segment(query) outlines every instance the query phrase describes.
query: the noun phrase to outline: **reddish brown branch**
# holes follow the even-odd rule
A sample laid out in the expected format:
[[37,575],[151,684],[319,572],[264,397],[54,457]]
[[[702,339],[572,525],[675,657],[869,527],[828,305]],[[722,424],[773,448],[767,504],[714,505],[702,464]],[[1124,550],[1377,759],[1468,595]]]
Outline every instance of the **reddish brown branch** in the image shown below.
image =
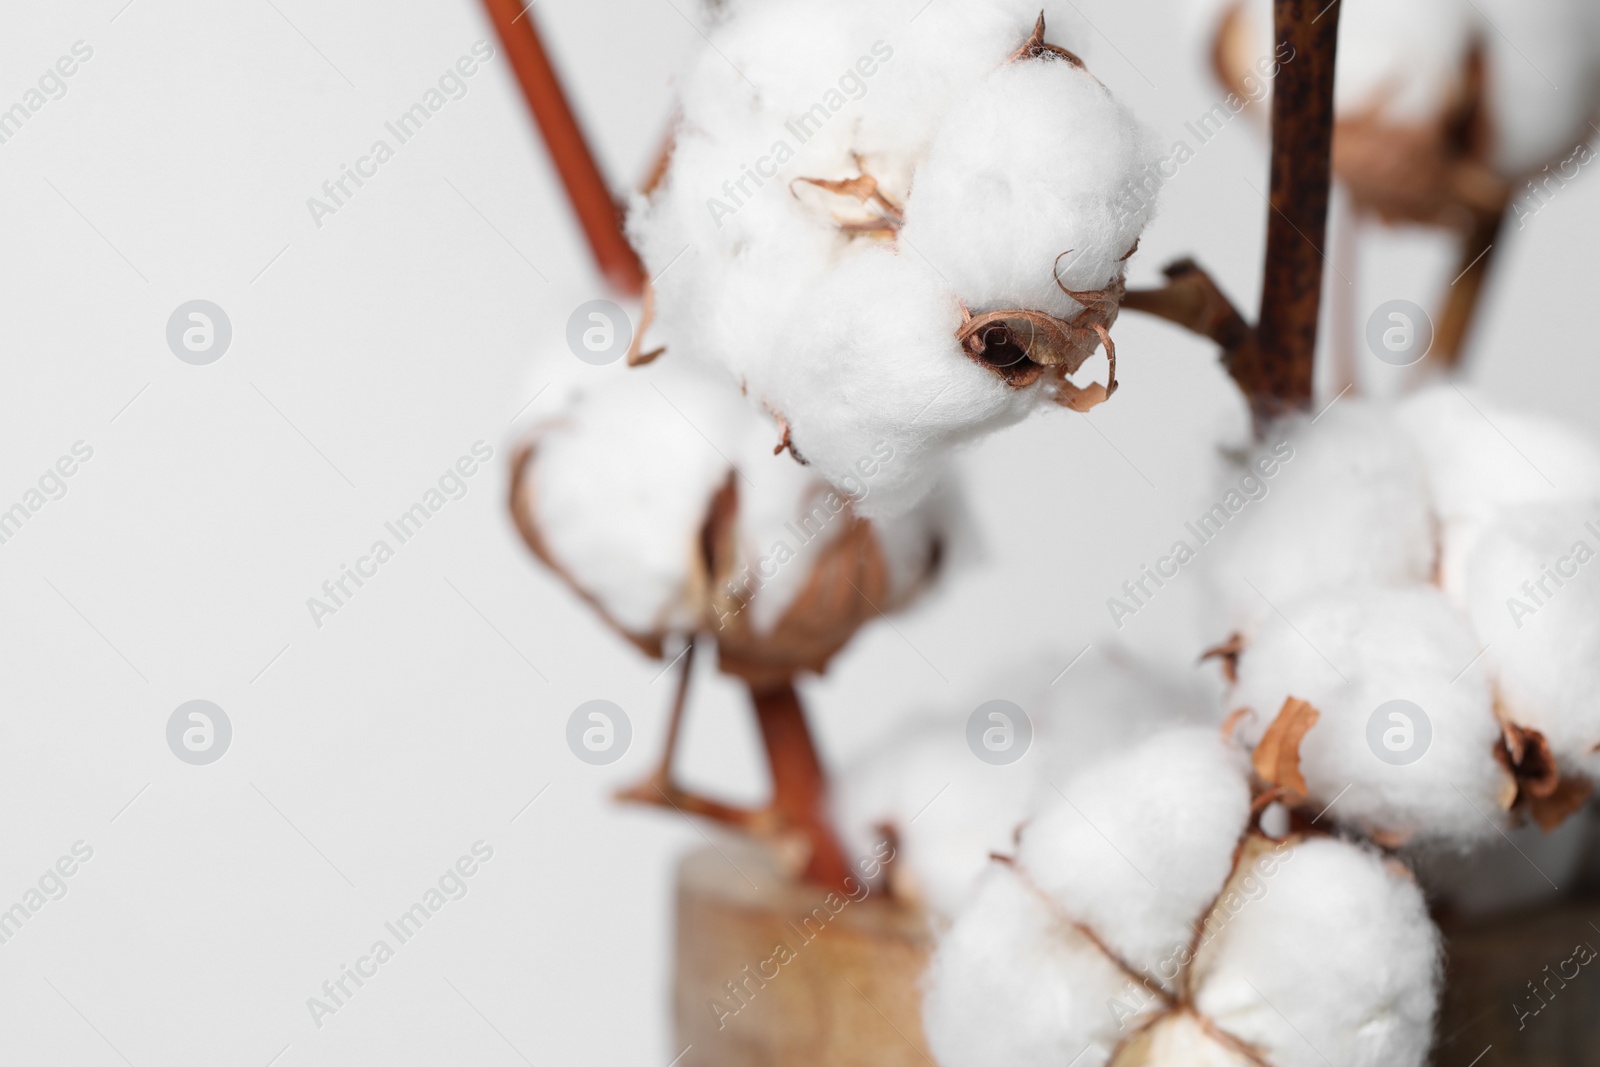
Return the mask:
[[611,194],[566,97],[560,81],[542,45],[531,13],[526,13],[521,0],[483,0],[537,124],[601,272],[619,293],[634,298],[642,292],[646,276],[640,261],[624,235],[621,212]]
[[1474,212],[1474,221],[1462,247],[1459,274],[1448,290],[1445,305],[1440,315],[1429,360],[1447,369],[1459,366],[1465,347],[1465,341],[1473,322],[1484,284],[1494,259],[1493,250],[1507,212],[1504,206],[1498,211]]
[[805,838],[811,850],[802,877],[811,883],[841,888],[851,873],[850,865],[827,820],[825,808],[826,780],[797,692],[791,681],[766,687],[750,689],[772,777],[772,809],[779,819]]

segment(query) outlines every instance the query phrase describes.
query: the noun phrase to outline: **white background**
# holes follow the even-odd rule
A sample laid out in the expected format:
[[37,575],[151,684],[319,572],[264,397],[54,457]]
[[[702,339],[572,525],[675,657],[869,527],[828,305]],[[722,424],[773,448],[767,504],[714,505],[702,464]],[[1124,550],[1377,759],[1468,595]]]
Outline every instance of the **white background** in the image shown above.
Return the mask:
[[[672,863],[701,836],[674,816],[616,808],[606,794],[643,773],[659,743],[670,681],[608,632],[522,550],[504,514],[505,462],[520,427],[553,413],[564,387],[621,371],[583,367],[561,345],[568,312],[603,293],[498,47],[496,57],[335,216],[315,227],[305,204],[478,40],[495,40],[476,3],[145,0],[35,0],[0,12],[0,107],[10,106],[79,39],[94,56],[0,153],[0,507],[11,505],[80,438],[94,456],[0,553],[0,907],[10,906],[78,839],[95,855],[0,953],[0,1064],[666,1064],[675,1056],[667,1012]],[[1124,389],[1090,417],[1054,413],[1004,433],[962,459],[988,555],[895,625],[870,627],[808,695],[830,760],[847,761],[919,709],[970,710],[1021,652],[1064,666],[1105,621],[1104,599],[1167,546],[1203,498],[1215,443],[1238,430],[1238,404],[1206,346],[1131,314],[1116,327]],[[1600,374],[1590,337],[1600,188],[1589,177],[1563,192],[1503,250],[1473,377],[1509,400],[1593,424]],[[664,133],[674,72],[702,41],[687,0],[542,0],[535,11],[618,189],[641,177]],[[1132,269],[1137,284],[1177,254],[1196,253],[1248,308],[1258,285],[1266,180],[1261,138],[1241,116],[1174,178]],[[1217,98],[1168,4],[1084,0],[1086,59],[1167,139]],[[335,616],[315,628],[304,603],[480,439],[497,457]],[[338,1014],[314,1027],[305,1003],[480,838],[495,856]],[[734,797],[757,798],[764,784],[739,691],[706,672],[686,738],[688,778]],[[1361,314],[1395,296],[1433,305],[1452,272],[1430,240],[1400,234],[1370,248],[1353,300]],[[635,746],[619,765],[593,769],[572,758],[562,734],[570,710],[595,696],[617,701],[633,715]],[[198,697],[219,703],[234,723],[233,748],[214,766],[190,767],[167,750],[164,726],[176,705]],[[181,364],[165,346],[167,316],[194,297],[218,302],[234,324],[232,349],[207,368]],[[1124,631],[1134,644],[1197,650],[1181,586]]]

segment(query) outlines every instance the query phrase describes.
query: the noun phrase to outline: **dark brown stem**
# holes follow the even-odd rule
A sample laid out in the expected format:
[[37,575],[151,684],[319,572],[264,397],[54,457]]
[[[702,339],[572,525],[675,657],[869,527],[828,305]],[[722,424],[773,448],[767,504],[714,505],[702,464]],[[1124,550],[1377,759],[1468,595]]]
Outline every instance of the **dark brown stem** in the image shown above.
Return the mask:
[[1494,258],[1493,249],[1507,213],[1503,206],[1499,212],[1475,212],[1473,224],[1466,237],[1461,253],[1456,280],[1450,286],[1436,329],[1430,361],[1446,370],[1460,366],[1465,347],[1465,341],[1473,323],[1484,285]]
[[772,810],[782,822],[804,836],[811,849],[802,878],[814,884],[843,888],[851,872],[850,864],[828,822],[825,809],[826,779],[798,694],[791,680],[771,686],[750,689],[772,777]]
[[1260,314],[1255,345],[1242,350],[1233,376],[1250,384],[1248,391],[1258,419],[1311,404],[1330,185],[1334,110],[1333,89],[1340,0],[1274,0],[1274,18],[1278,56],[1293,56],[1281,66],[1273,88],[1270,210]]
[[1127,291],[1121,307],[1158,316],[1214,341],[1223,349],[1222,362],[1250,402],[1258,427],[1274,415],[1311,406],[1331,175],[1333,124],[1333,82],[1340,0],[1321,6],[1322,0],[1275,0],[1277,55],[1284,58],[1275,83],[1272,108],[1271,192],[1260,319],[1253,328],[1205,271],[1187,258],[1166,267],[1167,284],[1160,288]]
[[635,298],[642,292],[647,275],[623,232],[621,212],[611,194],[566,97],[560,81],[542,45],[531,13],[526,11],[521,0],[483,0],[536,121],[597,264],[611,285],[621,294]]

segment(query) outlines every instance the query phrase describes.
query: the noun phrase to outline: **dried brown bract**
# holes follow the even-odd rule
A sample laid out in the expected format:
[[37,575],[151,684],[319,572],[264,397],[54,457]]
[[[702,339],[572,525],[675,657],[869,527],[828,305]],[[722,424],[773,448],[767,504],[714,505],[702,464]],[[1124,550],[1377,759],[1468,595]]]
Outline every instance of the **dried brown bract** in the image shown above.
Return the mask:
[[[876,178],[864,171],[856,177],[843,179],[828,179],[805,177],[795,178],[790,184],[790,193],[800,199],[798,187],[808,187],[828,194],[834,201],[832,213],[835,222],[844,233],[891,239],[897,235],[904,222],[903,207],[881,189]],[[840,213],[838,201],[853,202],[864,209],[853,214]]]
[[1045,18],[1042,10],[1029,37],[1009,58],[1013,62],[1026,59],[1053,58],[1060,58],[1081,69],[1085,68],[1083,61],[1075,54],[1068,50],[1045,41]]
[[[1009,386],[1022,389],[1035,383],[1049,371],[1055,378],[1057,403],[1084,413],[1108,399],[1117,389],[1116,350],[1108,329],[1116,320],[1126,287],[1120,275],[1102,290],[1071,291],[1055,277],[1061,291],[1083,305],[1083,310],[1069,321],[1039,310],[1021,308],[999,309],[975,314],[963,306],[962,322],[955,335],[969,357],[997,374]],[[1068,379],[1103,345],[1109,362],[1108,382],[1081,387]]]

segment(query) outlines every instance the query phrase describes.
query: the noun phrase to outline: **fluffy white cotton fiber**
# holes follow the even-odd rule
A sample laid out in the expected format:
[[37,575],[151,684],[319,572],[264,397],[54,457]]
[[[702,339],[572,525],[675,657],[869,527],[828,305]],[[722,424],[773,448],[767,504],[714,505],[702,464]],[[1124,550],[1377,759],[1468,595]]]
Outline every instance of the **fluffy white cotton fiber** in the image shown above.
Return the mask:
[[1423,454],[1432,484],[1435,504],[1442,519],[1451,523],[1489,518],[1500,509],[1544,501],[1583,499],[1600,496],[1600,450],[1590,438],[1547,417],[1510,409],[1469,388],[1446,383],[1425,389],[1398,405],[1396,416]]
[[1070,320],[1085,307],[1061,290],[1100,290],[1120,280],[1124,261],[1152,214],[1159,185],[1151,136],[1093,75],[1060,59],[1010,63],[996,70],[946,117],[917,176],[907,207],[902,242],[932,265],[958,299],[975,312],[1010,307],[1036,308]]
[[[629,226],[655,284],[655,340],[668,348],[664,359],[702,358],[726,370],[763,414],[788,428],[795,453],[837,487],[878,449],[894,453],[862,514],[882,518],[903,512],[928,493],[950,451],[1054,401],[1064,368],[1026,375],[978,363],[955,337],[967,313],[1018,308],[1076,316],[1083,305],[1060,291],[1053,271],[1060,256],[1063,283],[1078,290],[1120,284],[1122,263],[1152,210],[1156,184],[1149,136],[1091,75],[1056,53],[1011,60],[1033,29],[1040,7],[1011,0],[985,0],[919,12],[910,3],[850,4],[832,0],[814,5],[749,2],[729,5],[710,35],[711,45],[684,82],[681,127],[663,186],[635,206]],[[1051,43],[1071,45],[1076,16],[1057,19],[1055,3],[1046,5]],[[859,180],[858,195],[821,189],[805,180]],[[1076,340],[1085,357],[1101,339],[1086,325]],[[1095,311],[1105,326],[1114,318],[1115,294]]]
[[[691,359],[614,372],[562,414],[534,430],[532,458],[523,472],[523,507],[551,561],[623,630],[642,636],[718,627],[718,614],[737,609],[756,633],[770,633],[805,589],[827,547],[847,531],[856,502],[871,499],[876,486],[859,472],[842,494],[787,458],[773,455],[773,427],[740,397],[725,377]],[[872,542],[885,565],[885,607],[901,604],[924,583],[959,516],[959,502],[947,493],[874,527]],[[731,484],[738,498],[731,557],[715,576],[708,570],[703,537],[714,496]],[[711,596],[737,597],[714,609]]]
[[1328,838],[1295,841],[1289,856],[1277,865],[1259,897],[1240,909],[1202,951],[1193,976],[1197,1009],[1225,1031],[1257,1048],[1273,1067],[1398,1067],[1426,1063],[1439,991],[1439,940],[1416,884],[1398,865],[1362,848]]
[[[1182,730],[1158,735],[1077,779],[1028,826],[1017,859],[992,865],[938,946],[925,979],[924,1028],[941,1067],[976,1067],[999,1062],[1030,1067],[1131,1062],[1161,1067],[1221,1065],[1416,1067],[1426,1060],[1438,991],[1439,944],[1416,885],[1400,868],[1361,847],[1331,838],[1295,836],[1275,842],[1247,829],[1251,797],[1242,756],[1211,731]],[[1127,874],[1136,863],[1160,889]]]
[[993,853],[1008,851],[1014,844],[1014,834],[1039,802],[1042,761],[1035,755],[1009,765],[996,766],[979,761],[966,744],[964,719],[925,721],[898,731],[893,740],[839,776],[832,787],[831,807],[845,845],[857,856],[870,856],[876,844],[891,834],[897,845],[890,889],[898,899],[922,905],[937,919],[954,915]]
[[[1256,745],[1288,697],[1307,701],[1322,715],[1300,742],[1300,764],[1313,810],[1327,809],[1329,821],[1384,835],[1464,845],[1496,838],[1511,780],[1493,756],[1500,732],[1478,642],[1463,617],[1436,588],[1421,586],[1406,588],[1372,587],[1326,592],[1282,605],[1284,614],[1268,620],[1241,655],[1231,706],[1252,710],[1237,726],[1241,739]],[[1426,715],[1427,729],[1414,711],[1393,701],[1406,701]],[[1409,763],[1414,748],[1422,754]]]
[[1600,776],[1600,610],[1600,502],[1599,498],[1582,503],[1529,505],[1507,510],[1483,529],[1466,561],[1463,589],[1466,606],[1496,680],[1504,713],[1515,723],[1541,732],[1566,769]]
[[1245,830],[1251,809],[1243,755],[1208,727],[1163,732],[1076,778],[1028,824],[1021,838],[1018,858],[1037,883],[1079,921],[1087,924],[1130,965],[1153,970],[1178,947],[1188,943],[1195,918],[1219,892],[1230,871],[1234,844]]
[[1314,419],[1302,415],[1278,421],[1269,428],[1262,444],[1225,472],[1229,486],[1256,486],[1270,493],[1230,514],[1228,501],[1221,502],[1215,544],[1209,547],[1204,567],[1230,612],[1229,625],[1248,631],[1276,613],[1273,606],[1318,590],[1364,585],[1402,585],[1428,582],[1435,568],[1436,534],[1426,467],[1417,449],[1383,404],[1343,399]]
[[1028,691],[1014,694],[1034,726],[1031,748],[1018,762],[997,766],[980,761],[967,745],[967,714],[925,719],[896,730],[885,744],[837,776],[830,801],[835,824],[849,849],[865,858],[888,832],[898,841],[891,886],[896,896],[922,904],[938,922],[954,914],[992,853],[1011,851],[1017,830],[1038,807],[1059,798],[1056,785],[1117,755],[1143,737],[1179,724],[1215,721],[1215,696],[1191,670],[1177,671],[1138,656],[1105,639],[1086,648],[1016,664],[994,680],[990,692],[1013,691],[1006,682],[1021,676],[1038,679]]
[[708,439],[727,445],[747,433],[748,413],[728,401],[719,382],[664,366],[660,371],[609,376],[606,387],[580,397],[568,412],[537,430],[534,460],[524,472],[537,507],[536,520],[547,547],[581,589],[588,590],[625,630],[643,633],[686,628],[698,621],[700,596],[694,582],[704,582],[703,567],[697,564],[697,544],[711,498],[728,479],[729,463]]
[[996,864],[985,872],[966,907],[940,941],[924,979],[923,1030],[940,1067],[1059,1067],[1063,1064],[1101,1066],[1120,1033],[1108,1004],[1123,991],[1130,979],[1009,868]]

